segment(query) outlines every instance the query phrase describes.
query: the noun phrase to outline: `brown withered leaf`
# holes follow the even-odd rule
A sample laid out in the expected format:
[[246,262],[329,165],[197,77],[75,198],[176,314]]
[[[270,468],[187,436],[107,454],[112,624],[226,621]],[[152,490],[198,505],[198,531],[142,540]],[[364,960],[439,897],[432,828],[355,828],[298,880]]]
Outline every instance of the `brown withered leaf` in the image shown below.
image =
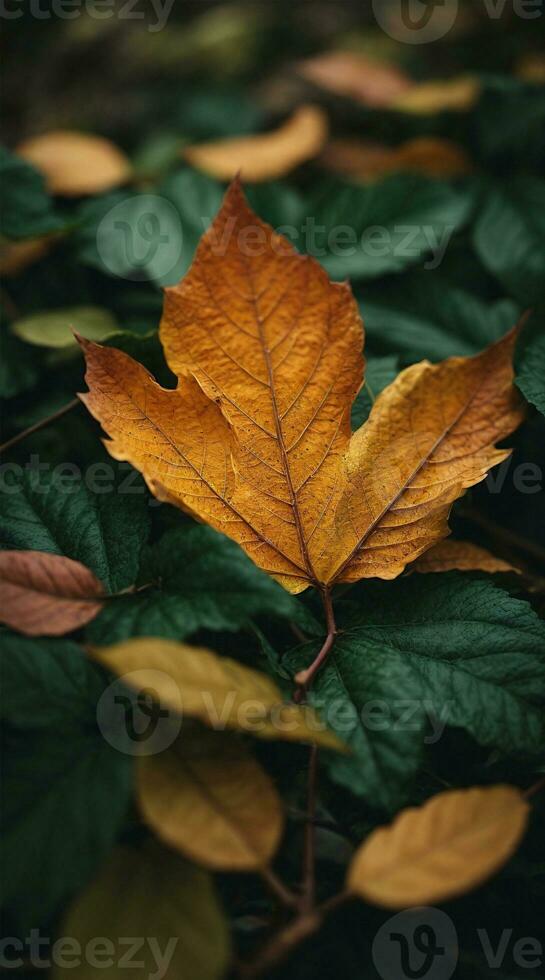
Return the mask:
[[0,621],[14,629],[27,635],[62,635],[86,624],[98,614],[103,604],[100,598],[104,592],[102,584],[88,568],[79,562],[63,556],[35,551],[2,551],[0,555]]
[[297,68],[298,73],[312,83],[335,94],[349,97],[363,105],[374,107],[389,106],[393,100],[413,86],[412,80],[396,65],[379,62],[356,52],[339,50],[328,52],[298,63]]
[[99,193],[125,183],[131,177],[131,167],[128,159],[119,148],[105,138],[75,131],[58,130],[48,132],[25,141],[16,148],[16,153],[37,168],[45,176],[47,187],[51,193],[69,197]]
[[218,216],[201,241],[189,273],[179,285],[166,290],[160,334],[168,364],[180,380],[176,391],[161,389],[142,366],[120,351],[82,341],[86,356],[89,393],[81,397],[111,438],[106,447],[115,458],[131,462],[144,476],[154,494],[178,506],[233,538],[260,567],[296,594],[309,585],[371,577],[392,578],[448,533],[447,517],[452,502],[510,454],[495,448],[522,420],[521,400],[513,384],[514,331],[474,358],[452,358],[436,366],[424,361],[405,370],[378,398],[365,425],[352,436],[350,426],[351,405],[363,381],[363,327],[348,283],[332,283],[315,259],[301,256],[250,210],[237,181],[231,185]]
[[166,751],[140,759],[137,772],[137,797],[143,817],[161,840],[191,859],[211,869],[239,871],[253,870],[268,864],[278,847],[284,826],[282,803],[271,779],[238,738],[205,730],[184,728],[182,735]]
[[268,676],[227,657],[221,657],[207,649],[170,640],[153,638],[134,638],[106,647],[91,649],[90,654],[107,668],[130,681],[133,676],[138,688],[147,687],[153,688],[161,705],[176,713],[198,720],[210,726],[238,730],[258,737],[311,742],[329,749],[345,750],[344,744],[321,721],[310,706],[299,706],[284,700],[278,687]]
[[320,158],[321,165],[333,172],[364,182],[370,182],[391,173],[403,172],[420,173],[430,176],[443,178],[462,175],[472,172],[473,166],[464,149],[450,140],[430,137],[421,137],[406,142],[397,147],[392,147],[355,138],[348,138],[330,141]]
[[461,541],[448,538],[439,542],[423,554],[414,564],[411,570],[423,573],[445,572],[453,570],[466,571],[480,571],[492,574],[497,573],[510,573],[523,574],[520,569],[506,561],[495,556],[486,549],[471,542]]
[[183,156],[194,167],[220,180],[231,180],[240,172],[246,182],[260,182],[281,177],[302,163],[316,156],[325,144],[328,132],[327,115],[318,106],[304,105],[297,109],[285,123],[273,132],[207,142],[184,148]]
[[477,886],[502,867],[515,851],[526,829],[530,807],[516,788],[504,785],[448,791],[437,795],[420,807],[403,810],[390,826],[380,828],[373,832],[356,853],[348,874],[348,887],[350,891],[378,905],[392,909],[433,904],[455,897]]

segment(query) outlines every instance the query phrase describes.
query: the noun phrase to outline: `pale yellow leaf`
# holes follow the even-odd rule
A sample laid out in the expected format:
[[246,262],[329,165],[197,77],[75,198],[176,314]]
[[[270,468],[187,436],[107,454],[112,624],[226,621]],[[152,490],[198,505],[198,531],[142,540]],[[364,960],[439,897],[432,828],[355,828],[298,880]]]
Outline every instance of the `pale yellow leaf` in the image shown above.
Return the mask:
[[66,196],[75,196],[97,194],[125,183],[131,177],[131,169],[129,161],[119,148],[105,138],[76,131],[60,130],[48,132],[25,141],[16,148],[16,153],[37,168],[45,176],[47,187],[51,193]]
[[375,904],[393,909],[421,905],[429,905],[455,897],[479,885],[503,866],[517,848],[526,829],[530,807],[516,788],[500,785],[494,787],[447,791],[434,797],[423,806],[402,811],[391,825],[374,831],[357,852],[348,873],[348,886],[350,891]]
[[245,182],[258,182],[280,178],[302,163],[316,156],[322,148],[327,138],[328,128],[327,116],[318,106],[304,105],[296,110],[287,122],[273,132],[219,140],[187,147],[183,151],[183,156],[194,167],[220,180],[231,180],[240,172]]
[[[343,750],[343,743],[328,730],[312,708],[284,701],[281,693],[273,681],[264,674],[227,657],[221,657],[208,650],[161,638],[133,638],[108,647],[94,648],[91,652],[95,659],[131,683],[131,672],[137,672],[138,689],[148,686],[154,690],[160,704],[176,713],[183,711],[184,716],[198,719],[210,727],[218,729],[228,728],[249,733],[257,737],[310,742],[332,749]],[[150,674],[149,686],[145,681],[146,671]]]
[[474,76],[460,76],[449,80],[424,82],[413,86],[392,101],[390,108],[403,112],[419,115],[425,115],[448,111],[453,112],[464,112],[472,108],[478,100],[481,90],[481,82]]

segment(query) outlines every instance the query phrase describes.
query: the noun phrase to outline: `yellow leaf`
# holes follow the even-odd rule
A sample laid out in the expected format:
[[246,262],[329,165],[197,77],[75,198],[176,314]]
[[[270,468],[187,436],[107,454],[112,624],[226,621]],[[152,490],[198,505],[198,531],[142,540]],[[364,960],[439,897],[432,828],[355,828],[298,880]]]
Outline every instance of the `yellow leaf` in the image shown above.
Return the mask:
[[448,111],[462,112],[471,109],[476,103],[481,93],[481,85],[478,79],[472,76],[461,76],[449,80],[424,82],[413,86],[394,100],[390,107],[398,111],[421,115],[425,115]]
[[25,141],[16,148],[16,153],[33,165],[44,175],[50,193],[66,196],[90,195],[102,192],[125,183],[131,175],[130,163],[121,150],[105,138],[78,132],[61,130],[48,132]]
[[183,155],[191,165],[220,180],[231,180],[240,172],[246,182],[259,182],[281,177],[305,161],[311,159],[317,155],[326,141],[328,129],[327,116],[318,106],[304,105],[297,109],[286,123],[273,132],[225,139],[184,148]]
[[140,808],[147,823],[164,842],[198,863],[215,870],[248,871],[267,866],[276,851],[283,831],[283,814],[281,801],[270,778],[238,739],[232,736],[219,736],[204,729],[184,730],[181,737],[166,751],[139,760],[137,790]]
[[[67,949],[62,938],[56,943],[52,980],[65,980],[67,974],[75,980],[114,980],[122,974],[129,980],[152,978],[164,980],[221,980],[226,975],[231,952],[228,926],[209,873],[187,862],[154,840],[147,840],[136,847],[126,845],[115,848],[90,885],[76,898],[64,919],[60,936],[69,937]],[[139,943],[137,955],[129,957],[130,944]]]
[[[511,331],[506,337],[473,358],[453,357],[435,366],[425,361],[405,369],[375,401],[367,423],[353,436],[346,459],[345,485],[333,518],[342,561],[333,559],[321,572],[327,580],[352,581],[367,577],[396,578],[408,564],[448,534],[448,516],[452,502],[467,488],[483,480],[490,469],[508,457],[511,451],[495,449],[495,443],[517,427],[524,416],[521,401],[514,387],[512,360],[517,331]],[[331,538],[326,524],[321,530],[326,542]]]
[[452,570],[469,571],[483,571],[491,574],[508,572],[522,574],[520,569],[493,555],[486,549],[473,543],[449,539],[440,542],[424,553],[414,564],[410,570],[423,573],[443,572]]
[[356,52],[339,50],[326,53],[299,63],[297,67],[299,74],[315,85],[339,95],[350,97],[361,104],[374,107],[387,106],[413,85],[410,79],[398,66],[377,61]]
[[335,140],[328,144],[320,159],[321,164],[328,170],[365,182],[372,181],[391,173],[402,172],[422,173],[429,176],[443,178],[465,174],[473,171],[471,161],[463,149],[450,140],[430,137],[412,139],[395,148],[355,138]]
[[518,847],[527,825],[529,806],[516,788],[500,785],[489,788],[447,791],[436,796],[421,807],[403,810],[390,826],[374,831],[357,852],[348,873],[349,890],[374,904],[394,909],[431,904],[455,897],[479,885],[501,868]]
[[[249,733],[262,738],[312,742],[327,748],[343,750],[344,746],[334,734],[327,730],[312,708],[285,702],[279,689],[267,676],[226,657],[221,657],[208,650],[165,639],[153,638],[135,638],[107,647],[92,649],[91,654],[96,660],[131,683],[131,672],[138,672],[137,682],[139,690],[148,686],[156,692],[156,699],[166,708],[189,717],[198,719],[214,729],[228,728]],[[146,671],[150,672],[150,681],[146,684]]]
[[494,449],[521,421],[521,400],[514,387],[512,360],[515,332],[474,358],[454,358],[432,367],[427,361],[407,369],[379,397],[366,424],[352,437],[350,425],[351,405],[363,381],[363,328],[349,284],[331,283],[315,259],[301,256],[251,211],[235,181],[212,227],[203,237],[188,275],[178,286],[167,289],[160,333],[168,364],[180,380],[176,391],[162,389],[139,364],[121,352],[85,342],[89,393],[81,397],[111,438],[106,447],[116,459],[127,460],[142,472],[153,494],[178,506],[233,538],[260,567],[295,594],[308,586],[373,576],[391,579],[447,533],[447,515],[453,501],[509,454]]

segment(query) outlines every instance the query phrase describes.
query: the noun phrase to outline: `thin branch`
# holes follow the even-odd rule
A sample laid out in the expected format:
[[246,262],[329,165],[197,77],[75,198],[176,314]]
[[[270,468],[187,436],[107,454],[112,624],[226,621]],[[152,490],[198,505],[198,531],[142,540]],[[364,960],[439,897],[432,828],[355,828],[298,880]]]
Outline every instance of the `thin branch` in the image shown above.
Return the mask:
[[301,910],[307,913],[314,909],[316,892],[315,869],[315,820],[317,796],[318,749],[314,744],[310,749],[307,796],[307,810],[304,840],[302,895]]
[[524,798],[528,800],[535,796],[540,792],[545,789],[545,776],[544,776],[530,787],[523,793]]
[[0,452],[3,452],[19,443],[28,436],[42,429],[63,416],[82,403],[76,397],[58,410],[50,415],[24,430],[17,435],[8,440],[0,446]]
[[312,664],[307,668],[296,675],[295,680],[298,686],[294,696],[295,703],[300,703],[304,700],[306,693],[310,687],[316,674],[319,670],[326,660],[335,642],[337,631],[334,615],[331,593],[326,585],[321,592],[324,609],[326,617],[327,629],[327,635],[323,645]]
[[321,927],[325,918],[352,897],[346,892],[341,892],[328,900],[311,912],[302,914],[272,938],[251,963],[240,965],[240,974],[241,980],[254,980],[274,967],[278,966],[295,948],[312,935]]
[[264,866],[257,871],[271,892],[279,901],[282,905],[289,909],[296,908],[299,903],[298,898],[282,881],[271,868]]

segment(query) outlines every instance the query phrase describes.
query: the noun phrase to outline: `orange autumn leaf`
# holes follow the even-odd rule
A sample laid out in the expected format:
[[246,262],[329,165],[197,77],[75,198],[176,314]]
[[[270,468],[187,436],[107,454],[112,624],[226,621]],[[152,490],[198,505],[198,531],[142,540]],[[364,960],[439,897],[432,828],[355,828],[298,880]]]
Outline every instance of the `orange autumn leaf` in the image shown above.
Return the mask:
[[16,148],[16,153],[37,168],[45,178],[48,189],[51,193],[66,196],[97,194],[125,183],[131,177],[131,167],[129,161],[119,148],[107,139],[93,135],[72,131],[59,130],[45,133],[27,140]]
[[212,525],[240,544],[255,563],[295,593],[309,586],[370,577],[392,578],[448,533],[447,517],[453,501],[509,454],[493,447],[521,421],[520,397],[513,385],[512,358],[516,331],[474,358],[453,358],[435,366],[425,362],[409,367],[379,396],[365,425],[352,436],[350,424],[351,405],[363,382],[363,328],[349,284],[332,283],[316,260],[302,256],[251,211],[237,181],[230,188],[218,216],[201,241],[189,273],[180,284],[166,290],[160,334],[168,364],[180,381],[175,391],[162,389],[144,368],[121,351],[82,341],[86,356],[89,393],[81,397],[111,439],[105,444],[114,458],[131,462],[144,476],[153,493]]
[[401,172],[421,173],[433,177],[443,178],[462,175],[472,172],[472,164],[465,151],[455,143],[449,140],[430,137],[423,137],[408,141],[397,147],[393,147],[353,138],[334,140],[328,144],[320,158],[320,163],[328,170],[364,182],[375,180],[387,174]]
[[328,129],[327,116],[318,106],[305,105],[297,109],[286,123],[273,132],[215,141],[188,147],[183,150],[184,157],[191,165],[220,180],[231,180],[240,172],[246,182],[259,182],[281,177],[302,163],[316,156],[322,148],[327,138]]
[[486,549],[471,542],[447,539],[435,545],[427,551],[416,561],[411,570],[423,573],[445,572],[453,570],[466,571],[480,571],[492,574],[497,573],[511,573],[522,574],[520,569],[506,561],[495,556]]
[[298,73],[312,83],[335,94],[349,97],[364,105],[374,107],[388,106],[392,101],[410,88],[413,84],[410,78],[397,66],[378,62],[352,51],[331,51],[299,63],[297,67]]
[[43,635],[58,636],[85,625],[97,615],[103,605],[101,598],[104,592],[102,584],[88,568],[79,562],[63,556],[35,551],[2,551],[0,555],[0,621],[14,629],[27,635]]

